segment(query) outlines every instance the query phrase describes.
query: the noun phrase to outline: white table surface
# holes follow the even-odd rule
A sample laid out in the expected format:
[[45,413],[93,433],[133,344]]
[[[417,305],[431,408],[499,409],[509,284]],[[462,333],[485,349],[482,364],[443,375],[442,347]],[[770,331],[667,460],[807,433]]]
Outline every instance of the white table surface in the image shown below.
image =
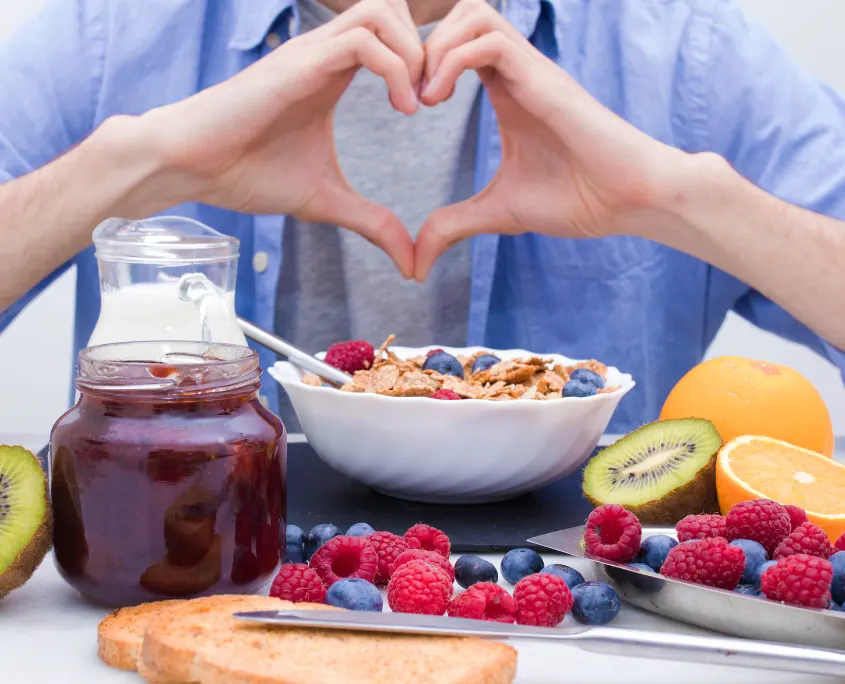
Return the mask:
[[[96,630],[98,622],[108,611],[88,603],[62,581],[55,569],[53,559],[49,556],[26,585],[0,601],[0,684],[52,684],[62,682],[85,684],[116,684],[142,681],[136,675],[111,669],[99,662],[96,653]],[[834,678],[668,661],[649,660],[591,653],[559,642],[549,643],[514,639],[511,643],[519,652],[517,684],[539,684],[548,682],[634,684],[778,684],[782,683],[809,684],[835,682]],[[702,634],[706,632],[658,617],[624,604],[613,626]],[[544,554],[546,564],[562,562],[577,568],[589,579],[593,579],[586,562],[575,558]],[[13,442],[35,450],[43,445],[43,438],[16,435]],[[486,556],[498,567],[501,557]],[[12,435],[2,435],[0,443],[8,443]],[[570,615],[564,624],[574,624]]]

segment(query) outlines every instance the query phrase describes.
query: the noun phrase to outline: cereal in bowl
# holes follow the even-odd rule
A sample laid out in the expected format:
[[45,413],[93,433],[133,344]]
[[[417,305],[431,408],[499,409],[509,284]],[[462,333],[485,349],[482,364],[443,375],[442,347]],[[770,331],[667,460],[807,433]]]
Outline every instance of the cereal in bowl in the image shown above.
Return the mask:
[[[386,396],[476,399],[503,401],[518,399],[551,400],[566,397],[583,397],[616,391],[620,387],[607,385],[607,367],[596,359],[567,365],[556,363],[552,360],[535,356],[501,360],[488,351],[479,351],[470,356],[453,356],[442,350],[434,350],[425,355],[402,360],[390,348],[396,335],[390,335],[375,353],[371,367],[356,371],[349,382],[341,387],[340,391],[355,393],[373,393]],[[301,382],[319,387],[321,381],[316,376],[306,375]]]

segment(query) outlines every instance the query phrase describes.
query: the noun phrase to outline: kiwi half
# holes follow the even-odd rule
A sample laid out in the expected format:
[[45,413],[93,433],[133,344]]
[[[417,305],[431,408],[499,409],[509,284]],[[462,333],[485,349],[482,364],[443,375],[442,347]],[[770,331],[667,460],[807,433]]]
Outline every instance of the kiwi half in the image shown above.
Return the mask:
[[611,503],[621,504],[636,515],[643,524],[674,524],[688,514],[719,513],[715,479],[716,455],[723,441],[712,423],[704,419],[689,418],[654,422],[637,429],[601,451],[589,461],[584,471],[582,489],[586,498],[595,506]]
[[51,547],[53,527],[53,517],[47,494],[47,483],[45,474],[40,463],[33,453],[19,446],[0,446],[0,598],[22,585],[31,577]]

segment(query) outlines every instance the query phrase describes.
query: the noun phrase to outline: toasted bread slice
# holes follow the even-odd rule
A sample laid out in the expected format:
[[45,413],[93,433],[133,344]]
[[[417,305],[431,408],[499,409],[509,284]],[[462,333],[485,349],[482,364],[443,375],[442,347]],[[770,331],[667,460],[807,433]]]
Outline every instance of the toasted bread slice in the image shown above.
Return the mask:
[[168,608],[185,602],[180,600],[169,600],[141,604],[141,605],[119,609],[111,613],[102,620],[98,627],[98,655],[103,662],[111,667],[124,670],[135,671],[147,622]]
[[[500,643],[472,638],[381,635],[323,630],[299,629],[246,624],[232,617],[231,613],[236,611],[290,608],[292,604],[280,601],[263,606],[258,603],[193,610],[189,605],[181,606],[148,623],[142,653],[143,662],[161,679],[170,684],[314,684],[343,682],[349,684],[508,684],[515,678],[517,656],[515,649]],[[297,604],[298,609],[334,609],[325,605]]]
[[512,684],[516,674],[517,654],[513,648],[502,643],[474,638],[440,637],[374,634],[245,625],[232,626],[228,634],[221,632],[213,634],[201,645],[193,666],[193,679],[200,684],[381,684]]
[[295,604],[266,596],[242,596],[229,595],[214,597],[219,600],[215,603],[205,602],[201,599],[186,601],[168,611],[160,613],[156,618],[145,623],[145,627],[138,671],[151,684],[186,684],[192,681],[191,670],[196,651],[209,632],[220,628],[221,623],[225,625],[236,622],[231,616],[233,612],[290,609]]

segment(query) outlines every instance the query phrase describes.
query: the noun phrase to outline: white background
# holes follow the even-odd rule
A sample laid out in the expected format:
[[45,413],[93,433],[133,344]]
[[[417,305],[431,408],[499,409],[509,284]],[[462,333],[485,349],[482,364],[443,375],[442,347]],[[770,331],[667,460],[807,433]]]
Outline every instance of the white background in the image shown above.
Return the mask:
[[[72,271],[58,281],[26,310],[0,337],[0,423],[0,434],[46,434],[53,422],[65,410],[70,379],[70,366],[74,276]],[[841,91],[845,91],[845,44],[842,40],[842,31],[845,26],[845,1],[832,0],[741,0],[749,15],[761,21],[778,40],[806,67]],[[707,355],[736,354],[790,365],[802,372],[816,385],[825,398],[832,413],[837,435],[845,435],[845,393],[839,373],[832,365],[804,349],[758,330],[736,317],[731,315]],[[43,0],[0,0],[0,41],[11,31],[16,22],[28,12],[37,11]]]

